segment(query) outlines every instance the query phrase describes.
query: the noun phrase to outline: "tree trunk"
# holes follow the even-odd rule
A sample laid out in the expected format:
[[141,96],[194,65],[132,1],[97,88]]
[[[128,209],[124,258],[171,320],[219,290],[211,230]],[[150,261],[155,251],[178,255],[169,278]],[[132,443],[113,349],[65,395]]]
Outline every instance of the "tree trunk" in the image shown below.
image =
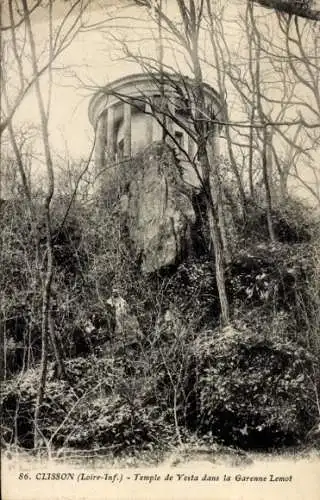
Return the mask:
[[254,186],[253,179],[253,147],[254,121],[255,111],[254,104],[253,102],[252,107],[250,119],[250,124],[251,126],[249,132],[249,163],[248,167],[249,173],[249,182],[250,196],[252,201],[254,200],[255,196]]
[[210,234],[210,238],[213,243],[214,254],[215,264],[215,269],[216,281],[219,297],[220,306],[221,310],[221,323],[224,327],[229,323],[230,319],[229,305],[226,291],[225,276],[224,265],[224,261],[221,241],[219,231],[219,223],[217,215],[213,207],[212,201],[207,200],[207,210],[209,222]]
[[32,71],[35,78],[35,91],[40,117],[42,142],[44,150],[48,182],[47,191],[44,202],[44,208],[46,235],[46,268],[42,294],[42,340],[40,370],[40,380],[35,408],[34,419],[34,447],[38,448],[40,432],[39,420],[42,403],[44,398],[47,374],[48,348],[48,340],[51,317],[51,306],[52,284],[54,268],[53,257],[53,248],[51,224],[51,202],[54,192],[54,177],[53,164],[49,140],[48,120],[49,112],[52,81],[52,75],[51,70],[53,45],[52,2],[54,0],[49,0],[50,23],[49,28],[50,33],[49,40],[49,67],[48,100],[46,109],[41,90],[39,78],[36,78],[38,74],[38,61],[34,33],[32,28],[27,0],[22,0],[22,4],[25,21],[27,35],[29,39]]
[[210,185],[211,189],[211,198],[214,205],[214,209],[217,216],[218,224],[218,228],[220,235],[223,253],[223,259],[226,264],[230,263],[231,259],[230,247],[228,242],[224,212],[223,196],[223,192],[219,175],[219,168],[218,161],[219,163],[217,136],[218,132],[216,126],[213,136],[209,137],[207,144],[208,157],[211,173]]
[[62,378],[66,379],[66,373],[62,354],[61,349],[57,340],[56,334],[55,332],[53,319],[54,318],[50,317],[49,322],[49,328],[50,338],[53,349],[55,355],[55,359],[57,364],[57,372],[58,378]]
[[210,239],[212,243],[214,255],[216,282],[218,292],[221,311],[221,324],[224,326],[228,324],[230,320],[229,306],[226,289],[224,263],[222,241],[220,226],[219,216],[218,197],[215,191],[217,187],[212,185],[210,178],[210,163],[208,159],[206,148],[205,147],[200,158],[203,182],[206,199],[206,208],[209,225]]
[[[47,265],[46,276],[43,291],[42,318],[42,325],[41,329],[42,333],[41,340],[42,341],[41,348],[40,375],[40,381],[37,396],[34,415],[34,448],[37,449],[40,443],[39,420],[41,407],[43,402],[45,391],[47,372],[48,350],[48,331],[51,318],[50,303],[52,278],[53,274],[53,259],[52,250],[47,240]],[[48,222],[47,224],[47,231],[48,229]]]
[[263,148],[262,159],[263,177],[265,189],[266,197],[266,203],[267,221],[269,236],[271,241],[274,242],[276,238],[275,236],[272,219],[272,198],[271,194],[269,174],[268,167],[268,135],[267,126],[265,126],[263,130]]

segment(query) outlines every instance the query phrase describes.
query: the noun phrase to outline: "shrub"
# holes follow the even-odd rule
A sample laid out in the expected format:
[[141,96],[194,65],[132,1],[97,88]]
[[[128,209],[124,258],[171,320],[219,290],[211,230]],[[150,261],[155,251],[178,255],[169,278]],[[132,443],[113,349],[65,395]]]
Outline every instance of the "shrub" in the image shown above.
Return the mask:
[[[319,222],[315,220],[311,209],[297,199],[293,198],[287,198],[284,202],[274,207],[272,214],[272,219],[276,240],[284,244],[288,243],[292,244],[303,243],[310,242],[319,231]],[[245,247],[247,243],[267,241],[269,240],[266,209],[263,200],[251,202],[248,201],[247,212],[245,220],[238,220],[236,226],[236,232],[235,236],[241,241],[241,246]]]
[[198,396],[200,401],[200,427],[203,433],[210,431],[226,443],[236,443],[243,447],[260,447],[264,448],[280,445],[298,443],[315,423],[317,415],[312,365],[316,360],[310,352],[296,344],[281,340],[269,339],[262,335],[254,334],[250,331],[238,331],[230,328],[218,334],[197,338],[194,347],[198,362],[199,378]]
[[[107,358],[98,358],[91,356],[86,358],[79,358],[68,361],[66,365],[68,380],[56,380],[54,372],[54,365],[50,363],[45,397],[41,413],[41,428],[43,437],[51,447],[70,446],[83,449],[101,446],[107,446],[115,452],[140,448],[152,448],[172,440],[173,432],[163,410],[155,404],[149,404],[151,387],[144,377],[139,377],[136,373],[132,380],[126,378],[126,367],[121,359]],[[39,374],[39,369],[25,372],[22,379],[15,378],[8,382],[1,395],[2,424],[6,430],[5,440],[11,442],[15,439],[21,446],[33,447],[33,419]]]
[[[64,231],[58,232],[64,212],[63,204],[53,207],[53,220],[55,251],[55,274],[52,286],[52,312],[57,340],[64,355],[67,380],[60,380],[56,377],[53,353],[49,348],[49,365],[45,397],[40,417],[41,430],[50,447],[68,445],[80,448],[105,445],[117,452],[165,445],[177,439],[180,443],[190,432],[246,447],[265,447],[299,442],[316,423],[315,393],[319,377],[311,351],[319,358],[319,291],[318,260],[311,237],[311,226],[302,222],[303,236],[293,236],[292,210],[282,211],[280,226],[291,228],[280,240],[291,242],[271,244],[258,235],[260,228],[256,226],[249,239],[244,241],[245,227],[237,239],[242,243],[227,270],[226,276],[234,329],[217,331],[220,312],[212,258],[205,254],[191,257],[180,265],[148,276],[142,275],[122,226],[119,210],[111,203],[110,211],[92,206],[79,210],[74,206],[68,217]],[[28,226],[29,222],[19,206],[12,222],[9,207],[0,220],[5,251],[5,266],[0,274],[2,295],[1,308],[6,344],[4,363],[7,382],[1,397],[6,442],[15,440],[25,447],[33,445],[33,416],[39,373],[41,310],[41,278],[36,271],[35,250]],[[123,335],[115,333],[115,314],[107,303],[112,287],[117,288],[138,321],[140,332],[133,331],[128,345]],[[41,213],[38,232],[41,238]]]

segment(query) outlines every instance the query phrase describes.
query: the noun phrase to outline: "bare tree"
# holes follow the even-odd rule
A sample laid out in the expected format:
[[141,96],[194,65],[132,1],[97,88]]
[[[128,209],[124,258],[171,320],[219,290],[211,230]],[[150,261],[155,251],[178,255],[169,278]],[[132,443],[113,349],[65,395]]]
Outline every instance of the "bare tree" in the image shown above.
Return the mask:
[[42,332],[41,355],[41,372],[34,417],[34,446],[37,447],[39,436],[39,416],[44,396],[47,372],[48,340],[52,323],[51,312],[51,288],[54,270],[53,257],[53,249],[51,219],[51,212],[50,207],[54,191],[54,175],[53,162],[49,138],[49,131],[48,126],[50,107],[50,100],[52,88],[52,74],[51,70],[52,58],[52,31],[53,27],[52,10],[52,1],[49,2],[49,34],[50,38],[49,59],[49,77],[48,100],[46,105],[39,79],[38,58],[34,32],[31,21],[27,0],[22,0],[22,5],[27,35],[27,39],[29,43],[31,55],[32,74],[35,81],[35,88],[38,108],[40,117],[42,142],[45,156],[45,163],[47,174],[47,192],[44,199],[44,210],[46,237],[45,272],[44,274],[42,296]]
[[[4,102],[1,112],[1,132],[7,131],[14,154],[21,182],[22,193],[28,203],[31,229],[34,238],[36,253],[34,278],[39,279],[42,299],[42,308],[40,377],[34,416],[34,447],[38,446],[41,433],[40,417],[46,385],[49,341],[51,343],[56,361],[58,376],[66,377],[63,359],[55,331],[52,310],[52,286],[55,272],[54,255],[54,240],[52,222],[52,202],[55,190],[55,171],[53,151],[50,141],[50,115],[53,86],[54,62],[73,41],[80,30],[84,28],[83,14],[88,8],[90,1],[76,0],[68,5],[62,18],[56,18],[54,12],[55,4],[54,0],[50,0],[43,6],[41,0],[32,5],[26,0],[21,0],[18,5],[11,0],[8,0],[8,20],[1,27],[5,40],[3,50],[4,57],[1,63],[1,81],[3,90]],[[31,88],[34,89],[39,116],[39,134],[43,151],[43,164],[46,175],[45,192],[42,198],[41,214],[43,218],[45,231],[45,250],[40,243],[40,236],[38,225],[39,202],[35,207],[30,183],[27,175],[25,159],[18,141],[18,127],[14,122],[15,114]],[[45,38],[39,44],[37,24],[34,16],[39,7],[43,7],[43,24],[47,31]],[[89,165],[89,160],[80,174],[65,214],[58,232],[61,231],[67,217],[80,181]],[[45,83],[40,78],[46,73]],[[13,80],[17,86],[11,85]]]
[[[283,157],[284,146],[292,148],[291,158],[295,151],[308,156],[307,148],[303,150],[299,139],[302,128],[304,136],[315,137],[318,119],[309,121],[298,111],[292,111],[299,94],[302,106],[308,106],[308,102],[301,99],[301,84],[307,84],[301,78],[294,74],[296,67],[290,69],[293,59],[287,45],[297,43],[303,45],[298,60],[294,61],[300,65],[303,54],[305,63],[314,73],[307,73],[312,83],[312,92],[317,101],[315,65],[304,52],[303,36],[297,32],[295,36],[296,43],[286,34],[281,40],[274,40],[254,8],[252,1],[248,1],[243,22],[243,31],[247,40],[244,57],[231,51],[223,26],[223,13],[219,13],[218,6],[210,1],[175,1],[180,20],[173,21],[159,2],[147,0],[138,0],[136,4],[147,8],[153,19],[158,25],[161,40],[160,49],[160,60],[132,52],[128,40],[121,42],[126,56],[140,64],[144,71],[152,74],[160,70],[160,76],[165,70],[166,78],[170,82],[170,73],[180,77],[181,87],[187,89],[187,84],[178,63],[175,67],[164,62],[163,44],[170,45],[183,57],[194,82],[192,99],[196,104],[187,133],[196,141],[201,172],[197,171],[197,176],[201,177],[207,198],[207,212],[210,222],[211,240],[215,249],[217,275],[222,301],[224,303],[223,278],[218,276],[223,267],[219,264],[221,252],[222,261],[228,262],[229,246],[224,228],[222,186],[219,180],[219,167],[214,160],[214,150],[208,129],[223,125],[225,129],[231,168],[237,182],[242,208],[245,214],[247,201],[245,186],[248,180],[251,198],[255,196],[254,178],[264,186],[264,196],[270,240],[275,241],[275,235],[272,222],[272,212],[278,202],[278,182],[281,187],[281,194],[286,196],[290,162]],[[216,117],[209,116],[205,109],[203,95],[203,68],[212,67],[216,73],[219,92],[224,96],[233,89],[244,119],[232,120],[227,101],[223,110],[223,115]],[[239,147],[247,150],[248,163],[242,170],[242,179],[237,162],[239,154],[234,152]],[[204,53],[202,44],[207,33],[211,50]],[[160,111],[174,121],[178,119],[167,109]],[[156,115],[159,110],[149,101],[151,112]],[[278,15],[282,23],[290,22],[288,17],[283,19],[283,14]],[[169,130],[165,130],[166,135],[174,142]],[[258,165],[258,159],[261,166],[254,173],[254,165]],[[269,82],[271,71],[275,77]],[[183,155],[188,159],[188,153],[184,150]],[[275,12],[274,20],[278,19]],[[199,167],[194,163],[195,170]],[[297,160],[299,155],[293,155]]]
[[297,16],[317,21],[320,20],[320,10],[317,3],[317,0],[249,0],[250,2],[254,1],[265,7],[275,10],[279,12]]
[[[301,166],[313,164],[313,172],[316,173],[317,169],[316,153],[319,149],[320,116],[319,81],[320,76],[319,65],[319,37],[315,23],[311,20],[296,16],[277,13],[274,17],[280,36],[279,40],[272,39],[267,32],[259,29],[259,21],[252,17],[252,23],[255,27],[255,32],[260,31],[261,41],[260,45],[262,58],[266,59],[273,75],[273,80],[278,86],[278,92],[263,91],[262,95],[263,107],[271,109],[281,107],[277,119],[288,119],[288,127],[282,127],[276,124],[272,127],[274,138],[280,146],[276,148],[272,146],[272,155],[279,178],[281,196],[286,196],[288,179],[296,171],[298,159]],[[268,114],[264,112],[266,119]]]
[[[52,12],[52,28],[50,36],[50,58],[44,56],[41,49],[37,55],[37,71],[36,75],[31,69],[29,64],[30,50],[27,35],[27,22],[29,18],[32,22],[37,13],[41,13],[45,21],[50,6],[42,0],[38,0],[33,3],[29,2],[26,8],[27,17],[20,1],[7,0],[1,4],[2,12],[0,28],[2,41],[1,48],[1,65],[0,78],[2,91],[4,97],[1,108],[0,135],[8,128],[18,110],[31,90],[36,88],[36,82],[52,68],[53,64],[72,43],[79,32],[84,29],[88,28],[84,20],[84,14],[91,4],[91,0],[72,0],[66,7],[62,17],[59,21],[59,14],[54,11],[57,7],[55,2],[50,8]],[[39,43],[37,36],[35,42]],[[48,42],[47,38],[44,43]]]
[[[196,156],[198,164],[193,157],[191,162],[202,185],[207,205],[207,214],[210,230],[210,237],[214,254],[217,288],[218,288],[221,310],[221,322],[226,325],[229,321],[229,307],[226,290],[225,277],[225,263],[229,258],[229,248],[224,229],[223,213],[220,181],[218,176],[213,137],[220,122],[208,115],[205,99],[204,86],[199,48],[199,40],[205,5],[204,1],[195,2],[194,0],[175,0],[180,18],[180,23],[175,23],[171,20],[158,2],[144,1],[138,0],[136,4],[146,7],[155,13],[156,21],[161,24],[166,37],[171,37],[181,48],[187,58],[188,64],[193,77],[187,81],[181,74],[179,70],[168,66],[161,62],[161,69],[166,68],[165,76],[166,82],[179,94],[188,93],[191,89],[192,96],[187,95],[194,104],[190,112],[188,125],[179,121],[170,104],[165,108],[155,109],[154,103],[150,103],[153,114],[168,116],[186,130],[188,134],[197,143],[197,152]],[[151,76],[158,68],[158,62],[156,58],[139,56],[133,54],[128,45],[123,43],[127,57],[135,59]],[[176,143],[174,138],[163,122],[165,133]],[[188,152],[184,150],[183,154],[189,157]],[[170,79],[170,73],[179,79],[172,77]],[[211,126],[208,129],[208,122]],[[160,85],[162,80],[160,75]]]
[[[254,8],[254,3],[248,0],[245,15],[239,15],[244,36],[242,52],[232,50],[225,32],[225,10],[215,11],[208,5],[208,26],[214,57],[208,52],[205,62],[216,70],[219,82],[223,74],[225,88],[232,92],[244,119],[240,126],[230,120],[226,128],[231,159],[233,146],[239,145],[248,151],[248,168],[244,170],[249,184],[250,197],[254,199],[255,193],[253,167],[260,155],[261,175],[269,184],[265,188],[266,204],[271,208],[287,196],[291,165],[293,170],[292,158],[302,166],[304,161],[310,163],[313,150],[319,148],[318,136],[320,128],[318,99],[319,79],[318,61],[319,57],[317,30],[312,20],[289,16],[285,14],[275,13],[266,19],[259,7]],[[262,133],[266,126],[269,134]],[[264,148],[265,138],[269,140]]]

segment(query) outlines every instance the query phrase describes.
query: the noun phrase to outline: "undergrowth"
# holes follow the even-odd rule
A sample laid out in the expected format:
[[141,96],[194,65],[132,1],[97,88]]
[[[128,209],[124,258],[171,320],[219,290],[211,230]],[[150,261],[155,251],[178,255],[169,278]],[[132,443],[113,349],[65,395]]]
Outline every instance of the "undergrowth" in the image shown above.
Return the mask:
[[[63,231],[59,231],[63,211],[59,205],[54,216],[55,264],[53,314],[55,331],[64,360],[66,376],[60,379],[51,345],[46,391],[40,419],[43,444],[47,449],[108,447],[115,454],[161,450],[193,440],[212,446],[216,442],[248,449],[262,449],[316,442],[320,412],[319,393],[320,325],[319,246],[316,226],[310,222],[300,206],[292,204],[273,214],[278,240],[274,245],[268,242],[265,232],[265,212],[253,210],[246,222],[236,220],[229,230],[237,244],[226,272],[226,282],[232,317],[230,327],[222,329],[219,322],[220,312],[212,260],[207,253],[195,254],[172,268],[148,275],[142,274],[119,209],[115,203],[106,213],[105,208],[74,206]],[[1,392],[2,436],[7,444],[32,448],[33,418],[39,372],[41,317],[38,264],[35,260],[28,222],[21,206],[6,206],[1,209],[2,244],[5,261],[0,274],[2,327],[5,349],[2,361],[5,383]],[[119,331],[114,310],[108,301],[114,288],[127,305],[126,320]]]

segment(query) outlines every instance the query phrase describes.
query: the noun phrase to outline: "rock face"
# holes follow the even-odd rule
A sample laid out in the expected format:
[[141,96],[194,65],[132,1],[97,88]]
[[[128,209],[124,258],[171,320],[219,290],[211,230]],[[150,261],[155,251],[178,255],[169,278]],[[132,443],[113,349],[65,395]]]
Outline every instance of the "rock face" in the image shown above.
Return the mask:
[[[156,143],[149,147],[140,155],[134,159],[131,172],[126,171],[127,183],[127,193],[121,199],[121,210],[125,217],[129,236],[134,245],[137,255],[141,255],[142,271],[148,273],[179,262],[190,244],[190,228],[195,222],[196,216],[191,202],[185,187],[174,152],[169,147],[162,144]],[[127,165],[127,169],[132,166]]]

